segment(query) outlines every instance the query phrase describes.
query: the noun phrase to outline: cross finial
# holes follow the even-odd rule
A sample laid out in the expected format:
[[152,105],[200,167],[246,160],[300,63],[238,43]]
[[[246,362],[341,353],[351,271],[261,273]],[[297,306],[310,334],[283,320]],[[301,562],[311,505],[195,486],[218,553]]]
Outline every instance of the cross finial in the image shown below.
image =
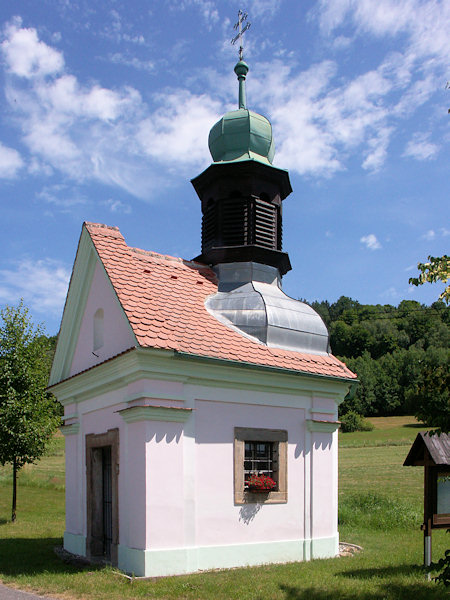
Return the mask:
[[239,9],[238,14],[238,22],[234,25],[234,29],[239,31],[238,32],[235,37],[231,40],[231,44],[235,44],[239,38],[239,60],[242,61],[243,59],[243,46],[242,37],[245,32],[250,28],[251,24],[250,22],[247,22],[243,28],[243,24],[247,19],[248,15]]

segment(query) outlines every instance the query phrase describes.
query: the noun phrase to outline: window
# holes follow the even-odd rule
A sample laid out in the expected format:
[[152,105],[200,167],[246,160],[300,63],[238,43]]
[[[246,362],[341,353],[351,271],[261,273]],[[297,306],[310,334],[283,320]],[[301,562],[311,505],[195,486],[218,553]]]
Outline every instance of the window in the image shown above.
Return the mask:
[[[247,428],[234,428],[234,500],[236,504],[242,504],[255,502],[264,503],[287,503],[287,431],[282,430]],[[251,492],[246,484],[249,477],[254,473],[266,475],[274,479],[277,485],[275,489],[265,493]]]
[[274,479],[274,470],[273,457],[274,453],[273,442],[268,442],[246,441],[244,448],[245,453],[244,460],[244,483],[245,487],[248,479],[254,473],[265,475]]
[[93,326],[93,351],[98,350],[103,347],[104,343],[104,312],[102,308],[100,308],[94,313]]

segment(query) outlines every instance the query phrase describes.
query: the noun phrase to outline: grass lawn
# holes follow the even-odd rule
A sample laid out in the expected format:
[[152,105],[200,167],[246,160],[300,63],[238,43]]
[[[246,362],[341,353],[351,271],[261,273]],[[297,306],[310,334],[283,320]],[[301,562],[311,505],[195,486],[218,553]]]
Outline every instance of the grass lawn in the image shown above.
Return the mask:
[[[53,552],[54,547],[61,544],[64,527],[63,446],[61,438],[57,438],[51,453],[35,466],[29,467],[20,475],[18,491],[18,520],[15,524],[9,523],[11,494],[9,469],[0,469],[0,580],[9,585],[67,598],[98,599],[146,598],[154,599],[325,600],[399,600],[444,599],[447,591],[444,586],[427,581],[422,569],[422,534],[418,527],[421,521],[423,473],[422,468],[402,467],[403,460],[418,430],[411,418],[373,419],[376,429],[362,434],[340,434],[340,535],[342,540],[362,545],[365,551],[352,557],[341,558],[283,565],[248,568],[130,582],[109,568],[77,567],[64,564]],[[436,560],[449,545],[444,531],[433,531],[433,556]]]

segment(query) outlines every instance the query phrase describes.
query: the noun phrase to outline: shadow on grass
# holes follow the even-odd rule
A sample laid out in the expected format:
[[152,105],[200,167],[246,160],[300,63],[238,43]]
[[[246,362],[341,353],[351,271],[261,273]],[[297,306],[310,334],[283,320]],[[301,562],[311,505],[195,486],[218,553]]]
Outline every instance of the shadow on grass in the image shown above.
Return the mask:
[[403,427],[407,428],[420,429],[424,430],[428,428],[427,427],[425,424],[421,423],[407,423],[409,424],[404,424]]
[[63,562],[54,552],[54,547],[62,545],[62,538],[15,538],[13,539],[0,539],[0,573],[6,576],[12,576],[34,574],[43,572],[54,573],[73,573],[87,570],[92,571],[100,569],[102,566],[90,565],[74,565]]
[[[378,589],[369,591],[360,589],[356,590],[348,590],[334,589],[332,594],[327,590],[322,590],[312,587],[301,590],[293,586],[287,585],[280,585],[280,589],[284,594],[283,600],[329,600],[333,598],[337,600],[379,600],[382,598],[390,598],[397,600],[410,600],[413,598],[424,600],[442,600],[444,596],[447,592],[442,585],[436,584],[430,585],[427,581],[424,573],[423,579],[423,583],[402,583],[397,581],[380,583]],[[387,569],[380,569],[381,576]],[[367,569],[367,571],[375,571],[378,569]],[[378,577],[374,573],[371,577]],[[396,568],[392,570],[396,573]],[[402,572],[401,568],[398,573]],[[355,575],[354,579],[358,579]]]
[[[410,600],[416,598],[422,600],[442,600],[447,592],[443,585],[428,582],[422,566],[406,564],[397,566],[369,569],[357,569],[335,573],[337,578],[345,578],[353,581],[353,589],[341,589],[338,584],[331,593],[329,589],[317,589],[317,587],[300,588],[290,585],[281,584],[279,588],[284,595],[282,600],[331,600],[375,600],[385,599],[400,600]],[[397,578],[414,574],[423,577],[422,581],[401,583]],[[371,579],[376,583],[376,590],[372,585],[370,590],[364,589],[366,586],[363,582]]]
[[422,600],[442,600],[446,591],[442,585],[429,586],[424,583],[408,584],[402,584],[397,582],[380,584],[377,590],[370,591],[358,590],[345,590],[334,589],[333,591],[327,590],[318,590],[312,587],[305,589],[299,589],[295,587],[287,585],[280,585],[280,589],[284,594],[284,600],[330,600],[331,597],[334,600],[379,600],[383,599],[408,600],[415,598]]
[[[394,577],[404,575],[408,575],[420,573],[424,573],[424,571],[422,566],[415,564],[405,564],[401,565],[381,567],[377,568],[360,569],[337,572],[337,576],[354,579],[362,579],[366,580],[374,578],[379,578]],[[424,580],[427,576],[424,574]]]

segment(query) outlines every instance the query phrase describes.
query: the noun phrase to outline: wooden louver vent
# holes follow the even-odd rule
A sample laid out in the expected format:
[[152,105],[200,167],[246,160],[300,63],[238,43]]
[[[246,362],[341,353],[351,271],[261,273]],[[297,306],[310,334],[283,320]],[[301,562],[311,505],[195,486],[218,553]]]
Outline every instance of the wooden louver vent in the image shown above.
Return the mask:
[[258,246],[270,249],[279,249],[277,246],[277,207],[271,203],[257,199],[254,200],[254,212],[255,216],[254,223],[254,243]]
[[220,220],[219,229],[221,232],[221,245],[226,246],[240,246],[248,244],[248,200],[238,197],[234,198],[224,199],[221,203],[219,216]]
[[214,246],[214,242],[217,237],[217,231],[216,204],[211,200],[203,213],[202,222],[202,251],[204,252],[208,250]]
[[272,203],[255,197],[245,198],[237,196],[220,200],[216,202],[210,202],[204,210],[202,225],[202,251],[204,252],[214,247],[228,247],[252,245],[273,250],[281,250],[281,217],[279,207]]

